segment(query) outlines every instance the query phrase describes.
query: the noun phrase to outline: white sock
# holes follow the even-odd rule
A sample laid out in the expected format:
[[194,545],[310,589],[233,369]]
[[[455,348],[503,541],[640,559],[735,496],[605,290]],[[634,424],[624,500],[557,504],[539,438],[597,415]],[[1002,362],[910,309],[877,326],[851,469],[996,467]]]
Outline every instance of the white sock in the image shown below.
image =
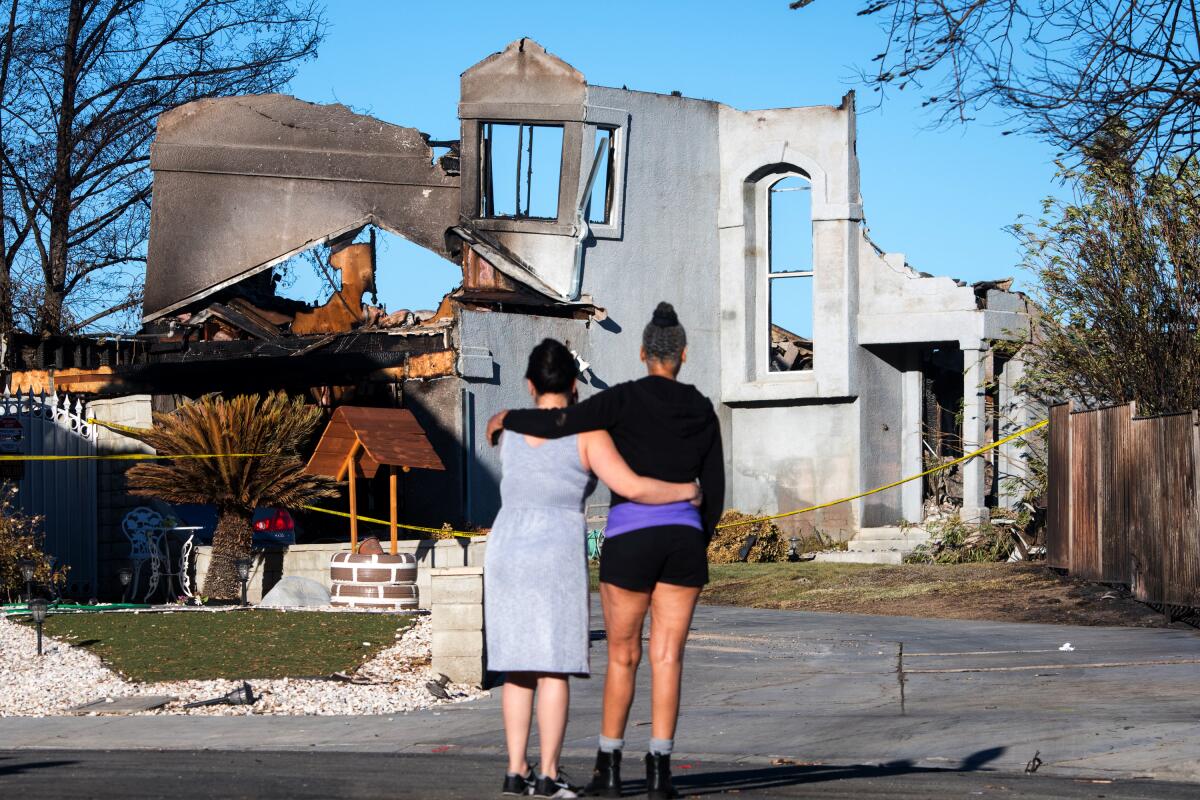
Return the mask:
[[599,750],[602,752],[611,753],[615,751],[623,750],[624,746],[624,739],[620,738],[612,738],[601,735],[599,737]]

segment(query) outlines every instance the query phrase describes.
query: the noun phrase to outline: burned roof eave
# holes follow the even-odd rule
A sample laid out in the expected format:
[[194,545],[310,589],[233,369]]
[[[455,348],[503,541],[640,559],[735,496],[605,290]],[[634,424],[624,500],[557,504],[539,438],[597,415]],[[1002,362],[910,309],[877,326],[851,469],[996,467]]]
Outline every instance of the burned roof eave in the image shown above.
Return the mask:
[[320,106],[278,94],[197,101],[170,111],[161,118],[150,161],[155,177],[143,320],[149,323],[364,224],[374,224],[447,258],[445,232],[458,223],[459,179],[433,162],[432,151],[420,131],[389,124],[336,105]]

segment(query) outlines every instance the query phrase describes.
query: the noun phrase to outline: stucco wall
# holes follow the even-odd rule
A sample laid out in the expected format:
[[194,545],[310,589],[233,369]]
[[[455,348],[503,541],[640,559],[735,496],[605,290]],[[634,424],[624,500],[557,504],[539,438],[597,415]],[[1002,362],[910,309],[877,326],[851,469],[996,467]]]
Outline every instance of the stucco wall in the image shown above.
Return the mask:
[[[404,406],[413,412],[446,469],[442,471],[414,469],[400,477],[404,505],[400,510],[400,519],[411,524],[439,527],[446,522],[456,526],[468,522],[464,509],[464,451],[461,445],[463,424],[462,403],[463,381],[455,376],[426,381],[409,381],[404,384]],[[382,508],[372,516],[387,517],[387,508]],[[376,480],[386,481],[385,470],[381,470]]]
[[[861,485],[856,492],[895,481],[902,476],[902,436],[906,425],[902,377],[903,355],[898,348],[879,353],[863,348],[858,348],[857,366],[860,371],[859,384],[862,388],[858,403],[861,444],[859,449]],[[903,490],[898,487],[857,501],[860,526],[865,527],[891,526],[899,523],[904,516],[902,505]],[[910,421],[919,425],[919,416]]]
[[[459,337],[463,347],[486,349],[492,361],[492,378],[462,379],[460,386],[466,394],[465,400],[460,397],[458,406],[468,423],[462,433],[462,448],[469,454],[465,469],[468,491],[464,499],[463,517],[476,524],[489,527],[499,508],[499,486],[501,474],[498,449],[491,447],[485,436],[487,422],[494,413],[504,409],[530,407],[531,401],[524,378],[530,350],[543,339],[549,337],[563,341],[589,361],[593,360],[588,334],[588,323],[576,320],[511,313],[477,312],[463,309],[459,311]],[[589,394],[591,386],[580,383],[580,395]]]
[[[805,405],[742,407],[732,409],[733,466],[730,475],[732,495],[738,508],[747,513],[786,511],[854,493],[859,485],[860,468],[858,455],[859,411],[857,402],[848,401]],[[814,526],[835,539],[846,539],[858,528],[858,519],[854,507],[844,505],[779,521],[783,529],[811,531]]]
[[607,385],[638,378],[646,374],[638,357],[642,330],[659,300],[674,303],[689,337],[688,360],[680,377],[716,402],[719,396],[720,374],[719,261],[717,222],[720,182],[718,143],[718,105],[713,102],[589,86],[589,104],[630,112],[627,140],[622,239],[597,239],[585,250],[583,290],[608,312],[608,320],[591,328],[591,361],[598,377]]

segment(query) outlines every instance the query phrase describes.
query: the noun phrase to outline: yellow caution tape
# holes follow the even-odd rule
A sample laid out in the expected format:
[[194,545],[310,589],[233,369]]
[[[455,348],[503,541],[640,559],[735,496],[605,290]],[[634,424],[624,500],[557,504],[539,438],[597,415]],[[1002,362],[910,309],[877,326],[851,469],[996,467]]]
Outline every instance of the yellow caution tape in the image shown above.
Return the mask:
[[823,509],[872,495],[949,468],[961,463],[1048,425],[1049,420],[1043,420],[958,458],[920,473],[847,497],[783,513],[719,525],[718,530],[769,521]]
[[93,418],[89,418],[85,421],[89,424],[99,425],[120,432],[131,433],[135,435],[144,435],[151,432],[149,429],[136,428]]
[[[955,466],[1048,425],[1050,420],[1043,420],[946,463],[924,471],[854,495],[778,514],[718,525],[717,530],[749,525],[784,518],[827,508],[876,494]],[[137,460],[198,458],[239,458],[254,457],[263,454],[213,454],[162,456],[146,454],[117,454],[92,456],[24,456],[0,455],[0,461],[23,460],[59,460],[114,459]],[[415,531],[446,535],[472,537],[487,536],[483,533],[419,526],[397,523],[397,527]],[[138,434],[145,433],[145,429],[139,429],[94,419],[87,419],[90,424],[97,424],[117,430]],[[305,505],[303,509],[349,519],[352,515],[346,512]],[[358,520],[390,527],[390,521],[357,515]]]
[[[476,537],[486,536],[488,533],[460,531],[451,529],[426,527],[397,523],[397,527],[409,530],[440,534],[447,534],[455,536]],[[337,516],[349,519],[353,516],[348,513],[307,505],[303,505],[303,509]],[[354,515],[361,521],[390,526],[390,521],[359,515]]]

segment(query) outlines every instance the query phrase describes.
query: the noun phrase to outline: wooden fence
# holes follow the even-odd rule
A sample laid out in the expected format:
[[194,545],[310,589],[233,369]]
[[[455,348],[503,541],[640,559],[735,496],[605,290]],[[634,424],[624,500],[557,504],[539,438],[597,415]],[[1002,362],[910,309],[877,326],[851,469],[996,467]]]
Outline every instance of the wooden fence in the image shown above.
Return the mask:
[[1137,419],[1133,403],[1098,410],[1074,412],[1068,405],[1058,405],[1050,411],[1047,562],[1086,580],[1126,584],[1141,602],[1200,608],[1200,416],[1195,412]]

